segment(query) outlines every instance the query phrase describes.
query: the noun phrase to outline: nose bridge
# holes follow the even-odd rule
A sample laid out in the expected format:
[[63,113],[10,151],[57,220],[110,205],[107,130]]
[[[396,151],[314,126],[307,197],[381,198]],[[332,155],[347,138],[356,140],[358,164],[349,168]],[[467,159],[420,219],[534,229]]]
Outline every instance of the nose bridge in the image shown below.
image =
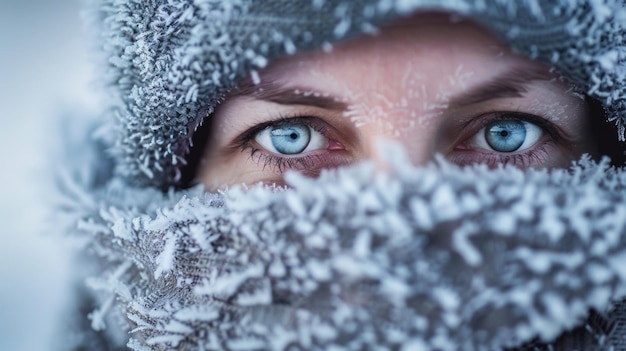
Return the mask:
[[381,168],[385,168],[389,158],[391,155],[386,154],[389,149],[382,147],[384,143],[392,142],[400,145],[413,165],[421,165],[427,162],[432,157],[435,134],[428,125],[418,125],[407,127],[405,122],[401,118],[390,113],[383,124],[385,125],[375,124],[364,126],[361,132],[363,144],[364,158],[372,160]]

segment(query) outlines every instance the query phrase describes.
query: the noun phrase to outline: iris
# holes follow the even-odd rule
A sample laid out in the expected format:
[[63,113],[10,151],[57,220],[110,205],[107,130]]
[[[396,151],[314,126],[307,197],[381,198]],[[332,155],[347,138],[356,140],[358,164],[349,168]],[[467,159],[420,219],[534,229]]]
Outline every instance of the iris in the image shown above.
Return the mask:
[[501,120],[493,122],[485,128],[485,139],[490,147],[499,152],[512,152],[517,150],[525,143],[527,132],[526,123],[519,120]]
[[284,124],[272,127],[270,131],[270,140],[277,152],[284,154],[298,154],[305,150],[311,139],[311,133],[308,126],[300,123],[292,123],[290,124]]

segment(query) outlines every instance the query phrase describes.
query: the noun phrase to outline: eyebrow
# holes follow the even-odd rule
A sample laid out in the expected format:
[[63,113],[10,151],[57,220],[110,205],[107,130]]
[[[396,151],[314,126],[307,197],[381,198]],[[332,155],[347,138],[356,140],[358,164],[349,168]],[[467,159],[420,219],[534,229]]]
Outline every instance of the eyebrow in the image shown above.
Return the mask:
[[492,100],[503,98],[517,98],[522,97],[528,90],[528,85],[534,81],[552,81],[558,78],[545,69],[541,69],[537,67],[527,67],[523,68],[518,68],[506,71],[474,87],[451,98],[447,108],[455,108],[473,105]]
[[[453,96],[447,101],[446,108],[451,109],[477,104],[492,100],[504,98],[520,98],[528,91],[528,84],[534,81],[552,81],[558,77],[544,69],[537,67],[523,67],[506,71],[457,95]],[[243,96],[284,105],[296,105],[311,106],[333,111],[346,111],[350,108],[347,102],[340,101],[338,97],[306,87],[287,87],[274,81],[268,80],[256,83],[249,78],[243,81],[230,93],[229,97]]]
[[283,105],[300,105],[311,106],[333,111],[347,111],[349,106],[348,103],[341,101],[335,96],[317,91],[315,89],[304,87],[287,87],[272,81],[264,81],[256,84],[249,79],[246,79],[233,90],[228,97],[246,96]]

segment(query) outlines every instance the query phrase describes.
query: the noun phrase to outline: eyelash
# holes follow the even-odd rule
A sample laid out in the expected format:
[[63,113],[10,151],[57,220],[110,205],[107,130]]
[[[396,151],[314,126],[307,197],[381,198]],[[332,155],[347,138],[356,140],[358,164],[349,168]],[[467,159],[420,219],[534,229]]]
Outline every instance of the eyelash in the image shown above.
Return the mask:
[[[308,154],[303,156],[288,158],[266,154],[259,149],[252,146],[247,147],[252,149],[251,154],[251,159],[259,165],[263,162],[262,169],[265,170],[268,166],[275,172],[282,173],[289,169],[301,170],[313,168],[317,161],[321,161],[321,155],[310,155]],[[256,153],[258,155],[255,160]]]
[[[486,112],[479,117],[473,118],[462,126],[461,130],[468,131],[457,145],[467,142],[473,136],[490,123],[495,121],[515,119],[532,123],[540,127],[548,136],[548,140],[540,141],[534,146],[519,153],[513,153],[499,154],[495,152],[483,153],[479,156],[476,155],[477,151],[457,153],[451,160],[460,165],[466,165],[480,163],[493,167],[499,164],[506,164],[518,167],[527,167],[545,162],[549,156],[548,148],[552,145],[556,145],[568,139],[554,124],[542,117],[517,111],[505,112]],[[282,115],[275,119],[255,125],[234,140],[233,144],[243,152],[249,151],[251,159],[265,171],[268,167],[274,172],[281,173],[289,169],[302,170],[314,169],[316,165],[323,164],[325,155],[310,153],[299,156],[288,157],[271,154],[256,146],[253,141],[257,133],[270,126],[290,122],[300,122],[327,137],[329,128],[320,118],[308,115]]]
[[249,151],[251,160],[253,161],[264,170],[268,167],[273,171],[278,173],[282,173],[288,169],[304,170],[313,168],[315,164],[319,164],[323,159],[324,155],[314,154],[309,153],[301,156],[288,157],[269,154],[252,143],[257,133],[270,126],[290,122],[299,122],[313,129],[326,137],[328,133],[328,126],[324,125],[325,123],[318,118],[308,115],[280,115],[278,118],[258,124],[248,130],[239,137],[235,139],[234,144],[239,146],[242,152]]
[[548,150],[549,144],[553,143],[553,140],[548,140],[537,146],[532,150],[526,150],[522,153],[518,154],[484,154],[483,156],[477,157],[474,155],[458,155],[453,158],[454,163],[461,165],[468,165],[478,163],[485,164],[490,167],[494,167],[500,164],[526,168],[536,164],[540,164],[546,161],[548,156]]
[[462,130],[470,130],[467,133],[459,144],[466,142],[470,138],[477,133],[484,127],[495,121],[515,119],[532,123],[540,127],[548,136],[548,140],[539,141],[533,148],[524,150],[519,153],[495,153],[497,152],[483,153],[477,157],[475,151],[471,154],[462,153],[454,157],[453,161],[460,165],[467,165],[477,163],[485,164],[490,167],[494,167],[500,164],[526,168],[536,164],[541,164],[545,162],[549,156],[548,148],[553,145],[557,145],[565,141],[570,140],[555,125],[544,118],[539,116],[517,111],[495,111],[482,114],[483,118],[478,117],[471,120],[463,125]]

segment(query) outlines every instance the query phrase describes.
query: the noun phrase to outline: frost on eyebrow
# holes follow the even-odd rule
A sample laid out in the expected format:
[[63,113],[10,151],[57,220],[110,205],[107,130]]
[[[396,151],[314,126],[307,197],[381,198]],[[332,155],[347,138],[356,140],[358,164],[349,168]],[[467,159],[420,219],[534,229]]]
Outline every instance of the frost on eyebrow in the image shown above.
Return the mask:
[[382,84],[375,84],[365,89],[356,89],[343,85],[342,88],[345,92],[346,100],[350,102],[348,111],[343,114],[352,121],[357,127],[374,126],[387,135],[398,137],[404,136],[413,131],[417,127],[427,126],[448,109],[452,96],[464,90],[475,73],[466,69],[463,64],[459,64],[454,71],[446,76],[442,76],[435,79],[426,75],[423,69],[410,62],[405,66],[401,82],[385,81],[386,76],[383,67],[379,72],[373,73],[381,77]]

